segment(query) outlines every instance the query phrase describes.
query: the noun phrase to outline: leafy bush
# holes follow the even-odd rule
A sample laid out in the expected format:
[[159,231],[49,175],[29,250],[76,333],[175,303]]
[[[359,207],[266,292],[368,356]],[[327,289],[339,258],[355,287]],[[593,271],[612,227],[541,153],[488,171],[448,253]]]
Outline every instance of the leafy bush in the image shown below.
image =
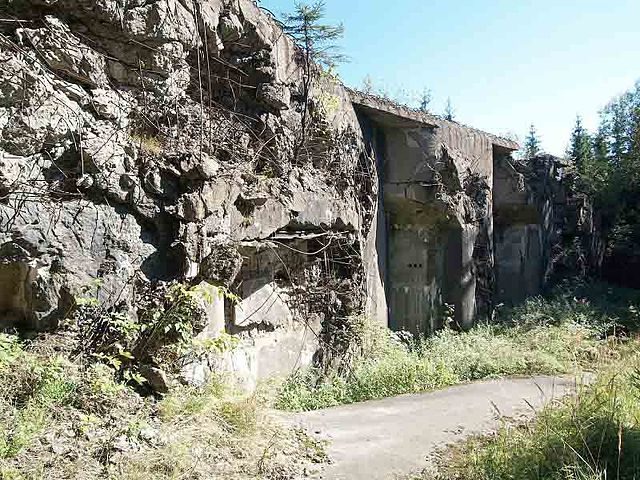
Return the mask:
[[43,361],[23,350],[16,337],[0,333],[0,414],[5,420],[0,427],[0,459],[14,457],[24,448],[46,427],[50,419],[52,409],[60,407],[69,401],[77,389],[77,384],[65,374],[65,362],[61,358],[55,357]]
[[138,372],[140,366],[162,362],[164,366],[178,368],[177,363],[188,354],[217,349],[232,348],[226,336],[206,342],[196,342],[195,336],[206,327],[206,314],[203,308],[205,303],[212,303],[214,294],[224,295],[224,291],[215,287],[208,288],[197,286],[191,287],[175,282],[152,287],[147,285],[141,287],[142,293],[138,299],[136,319],[131,317],[128,312],[120,310],[118,306],[106,308],[97,300],[97,289],[100,285],[95,283],[86,287],[83,296],[76,298],[76,308],[74,315],[79,335],[79,352],[113,368],[120,377],[135,384],[142,384],[145,380]]

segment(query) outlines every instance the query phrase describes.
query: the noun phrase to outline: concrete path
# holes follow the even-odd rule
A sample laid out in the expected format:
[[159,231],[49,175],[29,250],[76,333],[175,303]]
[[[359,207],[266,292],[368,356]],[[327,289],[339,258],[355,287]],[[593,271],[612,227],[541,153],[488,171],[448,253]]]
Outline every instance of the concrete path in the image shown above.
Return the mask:
[[332,463],[316,477],[326,479],[362,480],[393,479],[422,470],[429,465],[429,458],[439,447],[461,440],[470,435],[495,430],[499,423],[499,416],[514,417],[533,415],[532,407],[537,409],[550,400],[568,393],[575,388],[575,379],[556,377],[534,377],[528,378],[493,380],[463,385],[424,394],[409,395],[297,414],[294,419],[314,436],[329,440],[328,453]]

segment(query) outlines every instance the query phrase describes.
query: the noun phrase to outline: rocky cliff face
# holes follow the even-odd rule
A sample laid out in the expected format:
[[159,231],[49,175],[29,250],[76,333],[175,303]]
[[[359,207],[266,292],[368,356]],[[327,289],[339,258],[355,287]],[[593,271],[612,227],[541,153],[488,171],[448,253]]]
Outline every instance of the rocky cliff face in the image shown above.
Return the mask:
[[363,146],[353,109],[343,88],[327,77],[319,79],[309,102],[313,126],[307,139],[300,138],[304,101],[295,46],[270,17],[249,0],[97,0],[1,0],[0,7],[0,309],[3,323],[40,329],[55,326],[72,308],[74,295],[88,285],[97,285],[97,294],[103,306],[136,313],[136,291],[161,280],[206,281],[235,290],[250,304],[226,308],[227,330],[252,337],[301,325],[308,336],[319,337],[337,319],[358,313],[364,308],[365,273],[361,257],[375,202],[376,172]]

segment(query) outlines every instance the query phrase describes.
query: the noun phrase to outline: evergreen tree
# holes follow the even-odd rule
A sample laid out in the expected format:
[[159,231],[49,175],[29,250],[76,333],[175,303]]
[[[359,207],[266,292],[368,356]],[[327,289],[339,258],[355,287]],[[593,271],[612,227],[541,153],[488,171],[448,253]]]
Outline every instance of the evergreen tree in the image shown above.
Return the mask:
[[361,89],[364,94],[370,95],[374,93],[374,88],[373,81],[370,75],[366,75],[363,80]]
[[571,139],[571,145],[569,151],[569,157],[575,166],[578,172],[582,170],[586,164],[591,163],[593,156],[592,145],[590,135],[584,127],[580,116],[577,116]]
[[629,95],[628,93],[621,96],[609,104],[605,109],[603,119],[608,133],[611,155],[611,161],[619,165],[624,156],[629,151],[629,122],[630,118],[629,109]]
[[573,132],[570,152],[576,161],[578,172],[576,188],[590,195],[601,214],[603,232],[607,234],[607,241],[603,271],[607,278],[633,286],[640,287],[640,282],[636,272],[640,267],[640,82],[635,88],[613,99],[600,113],[600,126],[591,143],[591,155],[585,154],[587,150],[584,139],[587,135],[578,123]]
[[335,25],[329,25],[321,23],[325,15],[325,1],[318,1],[312,4],[297,2],[293,13],[285,15],[283,19],[284,31],[292,37],[301,48],[305,69],[309,70],[315,65],[320,65],[326,68],[333,68],[346,58],[338,51],[335,41],[343,37],[344,29],[343,24]]
[[429,111],[429,106],[431,102],[432,98],[431,90],[425,88],[422,93],[420,97],[419,106],[419,111],[426,113]]
[[529,132],[525,140],[524,151],[524,158],[529,160],[537,156],[542,153],[540,140],[536,131],[535,127],[532,123]]
[[611,193],[608,184],[610,180],[611,166],[609,159],[607,141],[605,133],[601,129],[592,137],[591,146],[591,155],[586,157],[581,164],[578,172],[579,182],[579,188],[591,195],[598,205],[601,206],[611,201]]
[[606,135],[601,129],[592,137],[592,149],[593,155],[595,160],[601,163],[607,162],[608,156],[608,151]]
[[343,25],[328,25],[322,23],[325,13],[325,5],[323,0],[310,4],[297,2],[293,13],[285,15],[283,19],[284,31],[294,39],[300,49],[300,54],[303,73],[303,112],[301,137],[296,148],[295,156],[306,140],[306,130],[307,130],[309,98],[313,83],[319,68],[333,69],[337,63],[345,60],[344,56],[338,52],[335,42],[344,35]]
[[455,117],[455,111],[452,105],[452,103],[450,97],[448,97],[447,100],[443,117],[444,117],[444,119],[449,121],[453,121]]

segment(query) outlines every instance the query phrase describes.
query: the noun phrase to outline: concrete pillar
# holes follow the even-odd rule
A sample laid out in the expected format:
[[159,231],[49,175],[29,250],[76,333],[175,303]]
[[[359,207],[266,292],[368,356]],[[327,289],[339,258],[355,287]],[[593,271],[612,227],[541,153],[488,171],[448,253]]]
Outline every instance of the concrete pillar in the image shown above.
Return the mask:
[[457,304],[456,312],[461,312],[456,317],[457,322],[464,330],[472,327],[476,320],[476,273],[474,269],[473,254],[476,240],[478,233],[478,227],[474,225],[464,225],[462,229],[462,239],[461,246],[462,266],[460,282],[461,287],[460,291],[459,308]]
[[450,230],[447,240],[446,281],[445,302],[455,306],[455,321],[460,328],[467,329],[474,325],[476,314],[476,277],[473,268],[473,254],[478,228],[474,225],[458,225]]

